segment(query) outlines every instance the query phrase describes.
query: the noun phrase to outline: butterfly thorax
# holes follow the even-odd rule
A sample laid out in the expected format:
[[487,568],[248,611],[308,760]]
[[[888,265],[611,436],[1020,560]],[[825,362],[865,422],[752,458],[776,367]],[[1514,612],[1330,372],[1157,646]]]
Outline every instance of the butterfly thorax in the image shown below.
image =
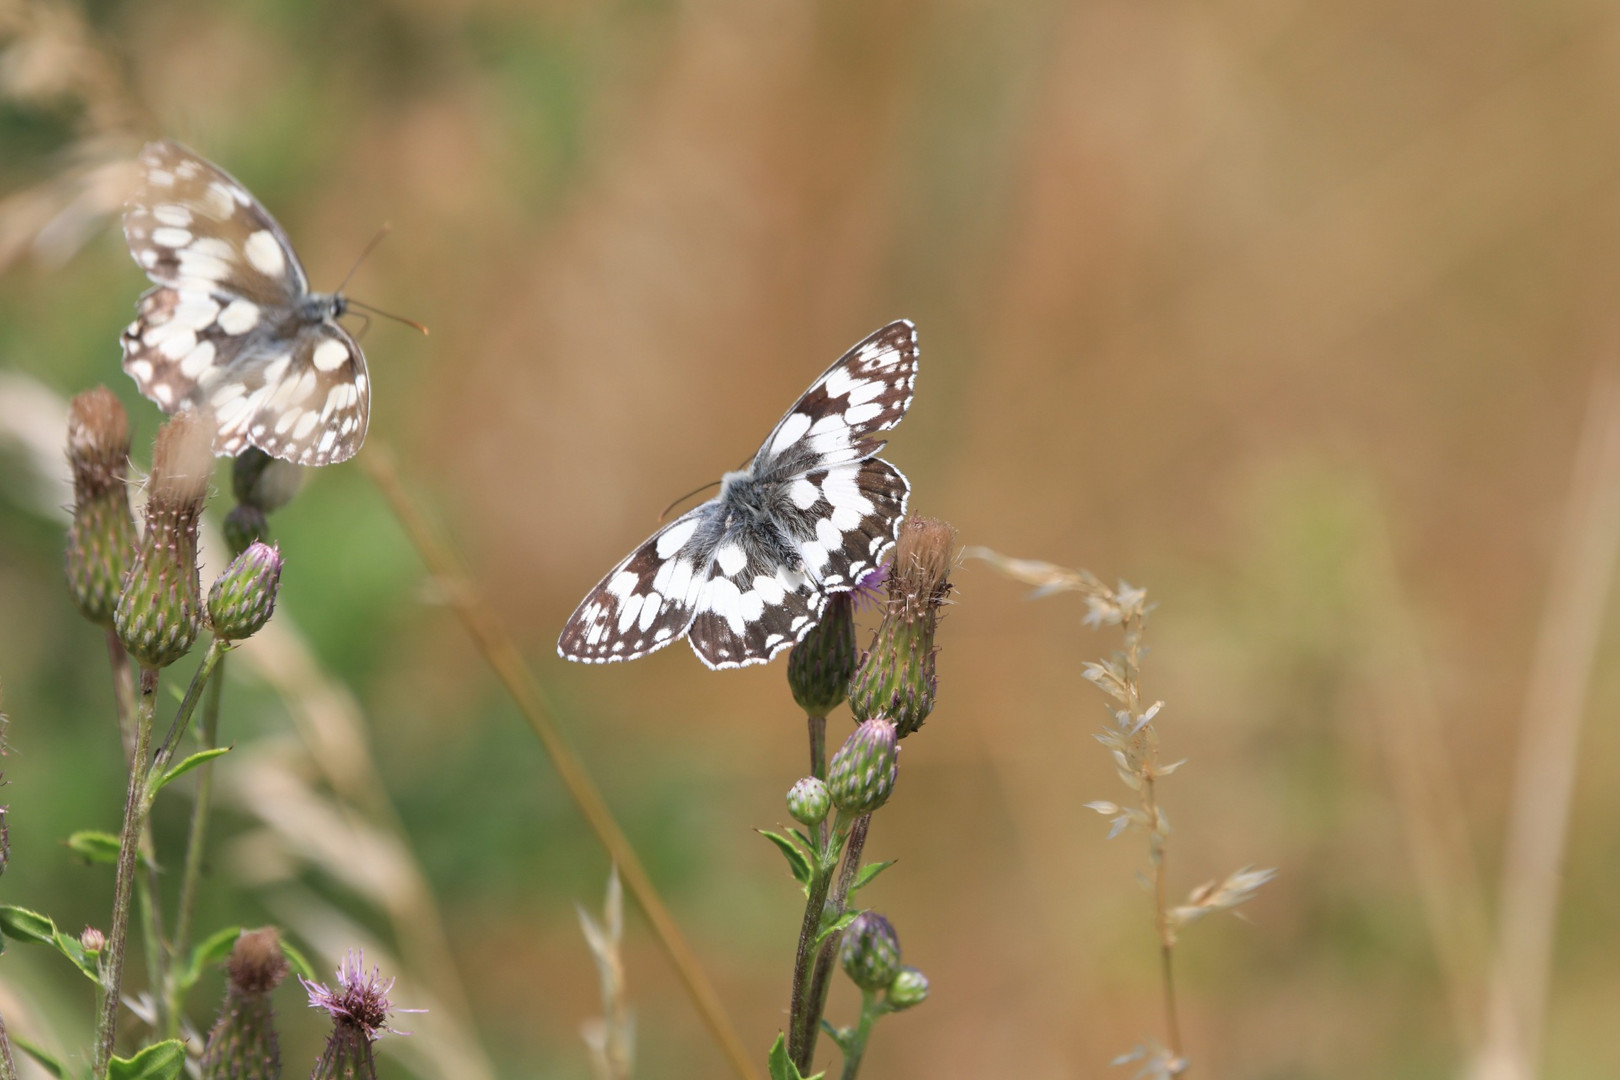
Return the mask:
[[348,302],[341,294],[308,293],[299,301],[295,310],[299,321],[306,323],[316,323],[330,319],[334,320],[342,316],[347,310]]
[[745,522],[759,522],[768,520],[771,515],[770,499],[764,487],[755,477],[751,469],[723,474],[718,500],[725,509],[726,525],[730,527]]

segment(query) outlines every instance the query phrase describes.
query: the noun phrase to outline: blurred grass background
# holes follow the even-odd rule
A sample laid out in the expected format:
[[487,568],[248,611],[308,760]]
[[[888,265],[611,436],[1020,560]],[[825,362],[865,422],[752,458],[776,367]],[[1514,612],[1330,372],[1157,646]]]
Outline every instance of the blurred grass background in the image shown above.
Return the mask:
[[[1431,705],[1457,777],[1468,853],[1495,883],[1526,678],[1593,366],[1613,356],[1620,241],[1620,15],[1592,0],[1089,2],[363,2],[107,0],[66,7],[0,0],[0,195],[46,191],[89,131],[177,136],[245,181],[288,228],[317,287],[332,287],[383,221],[396,226],[348,292],[431,325],[428,340],[381,322],[368,331],[374,426],[468,554],[761,1057],[783,1020],[799,896],[753,828],[784,820],[782,793],[803,770],[803,731],[780,665],[715,676],[680,647],[610,670],[557,661],[554,636],[587,587],[651,528],[660,506],[741,460],[813,375],[872,328],[903,314],[919,324],[924,360],[916,403],[885,454],[912,478],[915,509],[952,520],[966,541],[1126,578],[1157,598],[1147,672],[1169,755],[1192,760],[1166,787],[1174,875],[1186,888],[1247,862],[1281,869],[1246,914],[1195,928],[1181,951],[1184,1024],[1198,1075],[1273,1079],[1456,1076],[1468,1058],[1445,994],[1380,731]],[[935,986],[929,1004],[881,1026],[866,1066],[871,1077],[1090,1076],[1160,1025],[1149,907],[1131,878],[1142,853],[1081,806],[1119,791],[1091,731],[1103,715],[1079,663],[1113,646],[1061,598],[1036,604],[974,562],[942,634],[940,708],[907,750],[899,793],[874,827],[869,856],[902,859],[870,893]],[[272,524],[288,560],[279,615],[358,698],[381,777],[442,908],[476,1028],[501,1076],[585,1077],[577,1026],[599,1008],[573,902],[596,906],[607,867],[538,748],[444,607],[375,492],[354,464],[321,470]],[[25,498],[24,458],[8,453],[0,496],[0,640],[13,856],[0,893],[76,927],[105,918],[108,874],[76,865],[59,843],[73,829],[113,826],[123,796],[102,644],[59,586],[61,528]],[[1598,646],[1560,913],[1544,1074],[1578,1079],[1620,1074],[1611,1025],[1620,995],[1619,644],[1611,624]],[[132,408],[140,456],[158,418],[118,371],[117,335],[144,284],[109,221],[65,262],[17,254],[0,276],[0,366],[66,394],[106,381]],[[636,917],[626,951],[644,1077],[716,1076],[725,1067]],[[225,856],[258,825],[240,809],[222,819],[202,929],[284,913]],[[41,953],[9,949],[0,972],[70,1037],[89,1009],[83,980]],[[276,746],[289,730],[286,704],[237,663],[226,691],[225,739]],[[290,881],[391,934],[333,875],[300,864]],[[291,1070],[317,1030],[286,989]],[[159,845],[177,851],[187,807],[178,799],[159,810]],[[96,108],[95,79],[130,89],[128,117]]]

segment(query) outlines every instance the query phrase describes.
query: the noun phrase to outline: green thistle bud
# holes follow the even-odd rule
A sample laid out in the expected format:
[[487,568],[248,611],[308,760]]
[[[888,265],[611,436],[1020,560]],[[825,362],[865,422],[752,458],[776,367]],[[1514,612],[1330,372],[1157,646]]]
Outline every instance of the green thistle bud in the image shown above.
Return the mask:
[[920,728],[934,706],[937,687],[934,639],[941,608],[947,600],[951,589],[948,576],[953,560],[954,530],[950,525],[927,518],[910,518],[902,525],[887,583],[887,604],[882,621],[848,691],[851,711],[859,721],[882,715],[894,720],[902,738]]
[[223,534],[233,556],[241,554],[254,542],[268,542],[269,532],[268,522],[264,511],[252,504],[242,503],[232,508],[223,521]]
[[133,557],[137,536],[129,502],[127,476],[130,436],[127,413],[113,394],[103,386],[76,396],[69,405],[68,456],[73,477],[75,500],[72,523],[68,533],[66,559],[67,580],[72,598],[86,618],[102,626],[112,627],[122,579]]
[[308,993],[310,1007],[325,1009],[333,1019],[333,1028],[325,1048],[312,1074],[312,1080],[377,1080],[372,1045],[380,1030],[389,1030],[387,1022],[392,1006],[387,996],[395,980],[384,980],[376,967],[367,974],[363,969],[363,959],[357,950],[346,955],[338,971],[337,987],[331,988],[299,978]]
[[290,462],[270,456],[257,448],[251,447],[236,456],[233,463],[232,480],[233,493],[238,503],[254,507],[267,514],[286,504],[296,494],[302,475],[298,466]]
[[806,777],[795,783],[788,793],[787,802],[790,815],[799,823],[807,826],[816,825],[826,818],[831,806],[831,795],[825,783],[814,777]]
[[863,990],[875,991],[889,988],[900,969],[901,951],[896,933],[888,921],[874,911],[860,913],[844,932],[840,953],[840,962],[847,975]]
[[275,928],[265,928],[239,934],[227,966],[227,991],[220,1013],[210,1034],[201,1060],[202,1080],[279,1080],[282,1070],[270,994],[286,976],[288,969]]
[[197,565],[197,528],[207,491],[213,432],[211,419],[189,410],[175,415],[157,434],[145,516],[146,527],[120,594],[115,615],[115,628],[126,649],[146,669],[157,669],[175,662],[190,649],[200,628],[200,590]]
[[918,969],[911,967],[902,967],[888,988],[886,999],[889,1008],[894,1011],[900,1011],[922,1003],[928,997],[930,986],[927,977]]
[[278,549],[255,541],[232,561],[210,588],[207,605],[209,624],[217,637],[232,641],[246,639],[263,627],[272,615],[279,584],[282,562]]
[[829,768],[827,784],[833,802],[840,810],[855,814],[868,814],[882,806],[892,792],[897,778],[899,749],[896,724],[879,716],[860,724],[834,756]]
[[853,594],[847,591],[834,594],[829,598],[821,619],[789,653],[787,669],[789,683],[796,702],[811,716],[826,716],[844,700],[856,663],[856,649]]

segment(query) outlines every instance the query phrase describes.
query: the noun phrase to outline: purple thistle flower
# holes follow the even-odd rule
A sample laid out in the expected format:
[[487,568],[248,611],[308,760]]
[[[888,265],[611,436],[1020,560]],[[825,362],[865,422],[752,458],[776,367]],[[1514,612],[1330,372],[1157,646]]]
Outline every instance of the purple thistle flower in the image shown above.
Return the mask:
[[379,967],[372,967],[369,973],[364,971],[362,951],[355,949],[347,952],[337,971],[337,985],[335,989],[298,977],[308,994],[310,1007],[327,1010],[335,1022],[341,1026],[346,1022],[362,1030],[368,1041],[374,1041],[382,1030],[397,1035],[410,1035],[387,1025],[390,1012],[421,1012],[426,1010],[395,1009],[387,995],[396,982],[395,978],[382,979]]

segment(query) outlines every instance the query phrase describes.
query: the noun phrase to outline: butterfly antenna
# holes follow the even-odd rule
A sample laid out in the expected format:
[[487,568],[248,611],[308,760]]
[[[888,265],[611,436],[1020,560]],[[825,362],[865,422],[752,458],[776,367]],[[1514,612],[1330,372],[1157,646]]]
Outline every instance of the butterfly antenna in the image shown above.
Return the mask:
[[384,223],[375,235],[366,245],[348,272],[334,291],[334,294],[341,293],[360,266],[379,244],[392,230],[392,223]]
[[671,502],[658,516],[657,523],[662,524],[669,513],[676,507],[688,499],[711,487],[718,486],[722,481],[711,481]]
[[406,325],[416,330],[425,336],[430,334],[429,329],[424,325],[414,320],[382,310],[371,305],[345,297],[345,303],[350,307],[356,308]]

